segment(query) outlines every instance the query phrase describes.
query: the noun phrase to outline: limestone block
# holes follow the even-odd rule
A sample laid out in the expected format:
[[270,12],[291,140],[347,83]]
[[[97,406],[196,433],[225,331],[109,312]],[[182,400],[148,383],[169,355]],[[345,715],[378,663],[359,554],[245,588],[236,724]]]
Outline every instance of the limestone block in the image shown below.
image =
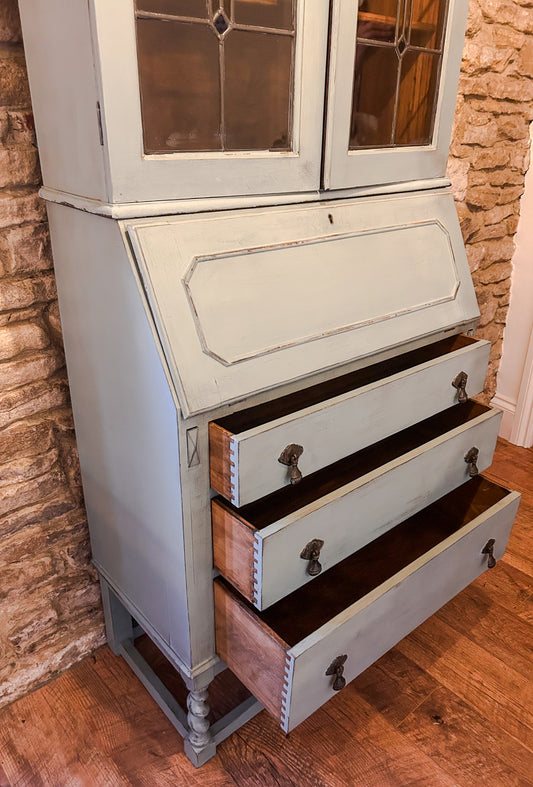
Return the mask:
[[52,260],[49,235],[47,224],[42,223],[25,223],[19,226],[9,228],[0,233],[0,275],[12,275],[47,270],[52,267]]
[[51,420],[40,416],[34,418],[16,422],[0,430],[0,456],[3,463],[8,462],[19,457],[31,457],[49,452],[54,444],[54,436]]
[[21,360],[17,359],[0,363],[0,388],[4,391],[15,388],[39,379],[46,379],[53,375],[56,371],[64,367],[64,357],[61,349],[54,348],[25,355]]
[[30,186],[24,186],[16,188],[4,189],[0,191],[0,229],[16,225],[18,226],[26,222],[42,222],[46,220],[46,214],[45,203],[40,198],[34,188]]
[[482,328],[493,320],[498,310],[498,299],[494,297],[489,287],[485,287],[481,288],[478,288],[477,295],[478,303],[480,310],[480,320],[478,324],[478,328]]
[[55,373],[51,378],[45,378],[18,386],[12,389],[0,390],[0,429],[17,422],[24,418],[30,417],[53,408],[63,407],[69,403],[68,387],[66,373],[60,374]]
[[0,362],[14,357],[25,351],[42,349],[48,346],[49,342],[49,338],[43,328],[36,323],[22,322],[20,323],[14,323],[0,328]]
[[2,488],[2,494],[0,497],[0,516],[3,516],[21,507],[34,504],[50,495],[55,494],[60,490],[64,489],[65,481],[63,474],[57,466],[54,470],[49,472],[45,475],[34,478],[18,483],[8,484]]
[[4,464],[0,465],[0,494],[3,487],[11,486],[40,477],[52,470],[57,463],[59,454],[57,449],[53,449],[45,453],[37,456],[20,458]]
[[18,148],[8,148],[0,149],[0,188],[32,184],[37,187],[41,180],[40,170],[38,157],[36,148],[31,147],[22,147]]
[[469,187],[466,197],[468,204],[487,210],[495,207],[499,201],[501,190],[497,187],[493,187],[488,185]]
[[14,49],[6,45],[0,46],[0,107],[28,107],[30,104],[30,95],[24,56],[21,48]]
[[484,269],[477,270],[473,275],[475,281],[479,284],[486,284],[499,282],[511,276],[512,267],[510,262],[503,262],[501,263],[495,263]]
[[3,281],[0,290],[0,311],[11,310],[22,308],[38,303],[47,303],[57,298],[55,280],[52,273],[44,273],[34,278],[29,278]]
[[498,24],[508,25],[515,30],[529,34],[533,33],[533,16],[529,9],[521,7],[512,0],[479,0],[480,7],[485,18],[489,22],[494,22]]

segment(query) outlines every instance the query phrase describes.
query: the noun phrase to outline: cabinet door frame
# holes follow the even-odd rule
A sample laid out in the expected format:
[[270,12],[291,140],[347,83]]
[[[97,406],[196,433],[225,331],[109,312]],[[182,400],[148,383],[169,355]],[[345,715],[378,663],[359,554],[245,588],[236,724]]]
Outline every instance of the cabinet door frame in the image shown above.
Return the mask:
[[468,0],[449,0],[445,39],[432,142],[428,145],[356,150],[349,151],[349,141],[358,11],[358,4],[353,0],[332,0],[331,40],[324,154],[324,189],[336,189],[441,177],[445,175],[454,114],[468,8]]
[[296,48],[293,118],[294,152],[226,152],[176,153],[149,155],[144,153],[133,0],[90,0],[93,39],[101,99],[100,104],[103,140],[107,155],[107,182],[111,202],[127,202],[288,192],[319,189],[320,178],[328,23],[327,3],[309,3],[299,0],[297,11]]

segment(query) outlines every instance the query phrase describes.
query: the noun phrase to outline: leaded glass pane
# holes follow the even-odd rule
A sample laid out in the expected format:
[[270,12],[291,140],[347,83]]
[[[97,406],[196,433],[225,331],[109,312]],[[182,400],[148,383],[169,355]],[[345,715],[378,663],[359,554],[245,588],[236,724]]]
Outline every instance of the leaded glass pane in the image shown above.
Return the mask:
[[290,30],[293,28],[293,17],[294,9],[292,0],[233,0],[233,7],[234,19],[237,24],[260,26]]
[[219,86],[219,48],[216,36],[207,25],[149,19],[137,19],[137,30],[145,152],[150,153],[167,152],[177,150],[188,151],[221,150]]
[[354,98],[350,132],[350,148],[382,146],[390,144],[392,139],[399,59],[394,48],[358,44],[357,50],[354,89]]
[[364,10],[360,10],[358,18],[357,38],[366,40],[394,42],[396,35],[397,13],[397,0],[368,0],[364,5]]
[[294,20],[296,0],[136,0],[137,41],[144,143],[145,153],[187,151],[292,150],[292,115],[294,80],[295,35]]
[[442,36],[444,25],[444,13],[446,9],[446,4],[437,0],[413,0],[412,8],[411,31],[410,42],[412,46],[417,46],[429,49],[439,49],[442,44]]
[[290,133],[287,107],[290,102],[288,75],[291,69],[292,40],[289,36],[234,30],[225,43],[225,65],[226,149],[231,150],[278,149],[287,151],[290,147]]
[[359,10],[353,86],[352,113],[349,146],[351,150],[368,147],[388,147],[402,145],[430,145],[432,138],[441,64],[447,0],[363,0]]
[[202,19],[207,19],[207,4],[206,0],[137,0],[137,10],[143,12],[175,15],[176,16],[190,17]]
[[395,137],[396,145],[424,145],[430,143],[433,123],[434,105],[433,98],[436,92],[436,86],[439,68],[439,58],[437,54],[411,50],[406,52],[402,60]]

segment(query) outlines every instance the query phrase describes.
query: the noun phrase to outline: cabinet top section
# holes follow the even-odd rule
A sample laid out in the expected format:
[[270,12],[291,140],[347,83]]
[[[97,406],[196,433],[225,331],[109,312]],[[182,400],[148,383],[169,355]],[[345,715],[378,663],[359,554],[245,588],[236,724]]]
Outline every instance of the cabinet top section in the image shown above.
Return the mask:
[[463,0],[408,0],[401,4],[391,0],[344,0],[315,3],[299,0],[93,0],[19,0],[46,197],[104,214],[107,206],[153,204],[175,201],[240,198],[243,205],[254,197],[294,195],[395,185],[404,191],[408,182],[441,179],[445,174],[468,2]]
[[442,193],[270,208],[129,221],[122,224],[126,245],[131,247],[148,314],[153,320],[166,364],[185,416],[210,410],[253,393],[307,377],[313,373],[364,360],[388,350],[434,338],[471,325],[478,313],[452,196]]

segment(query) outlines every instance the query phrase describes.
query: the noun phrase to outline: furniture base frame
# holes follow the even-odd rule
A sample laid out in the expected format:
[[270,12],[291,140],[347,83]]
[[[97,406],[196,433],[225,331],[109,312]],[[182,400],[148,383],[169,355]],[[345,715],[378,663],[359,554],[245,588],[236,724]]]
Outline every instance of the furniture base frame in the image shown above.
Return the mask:
[[105,579],[100,576],[107,640],[109,646],[114,654],[123,658],[184,740],[184,753],[195,767],[199,767],[216,755],[216,746],[261,711],[264,707],[252,696],[211,725],[207,718],[210,709],[208,702],[208,688],[212,675],[212,671],[194,678],[185,676],[173,665],[180,673],[188,688],[187,709],[183,708],[162,682],[135,646],[134,640],[144,632]]

